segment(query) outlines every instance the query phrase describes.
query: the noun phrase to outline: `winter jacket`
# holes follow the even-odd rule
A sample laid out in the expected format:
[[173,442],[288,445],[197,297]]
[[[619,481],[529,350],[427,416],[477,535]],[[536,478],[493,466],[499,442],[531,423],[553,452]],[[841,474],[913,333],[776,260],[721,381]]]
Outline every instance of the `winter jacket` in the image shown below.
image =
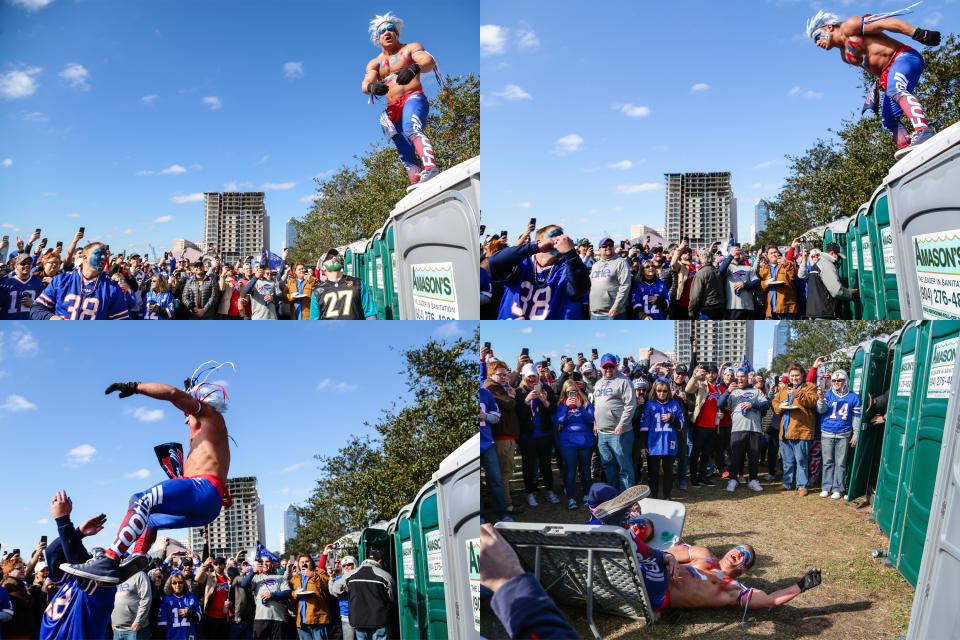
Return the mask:
[[[190,319],[198,319],[209,320],[216,319],[216,313],[219,290],[219,283],[214,279],[208,277],[201,281],[194,277],[186,282],[183,290],[182,299],[184,305],[190,314]],[[196,315],[196,311],[202,308],[205,313],[201,319]]]
[[539,399],[532,400],[532,406],[525,401],[528,394],[532,391],[523,384],[517,388],[515,398],[520,438],[539,437],[553,434],[552,414],[556,411],[557,403],[556,395],[548,383],[543,381],[542,387],[547,396],[547,402],[549,406],[544,407]]
[[386,627],[390,624],[392,607],[394,602],[394,582],[392,576],[382,568],[378,562],[372,559],[366,559],[357,569],[344,573],[343,578],[333,582],[330,586],[330,593],[339,598],[347,597],[349,602],[349,621],[352,627],[365,629]]
[[695,423],[705,402],[709,394],[709,383],[707,379],[700,381],[691,375],[684,390],[688,397],[688,405],[690,406],[691,418],[691,424]]
[[798,313],[797,297],[795,284],[798,276],[797,264],[786,260],[783,265],[777,265],[775,279],[785,284],[771,285],[766,281],[774,277],[770,264],[762,264],[758,271],[761,287],[766,295],[766,317],[771,318],[773,313],[782,314],[793,314]]
[[232,607],[234,615],[233,620],[237,623],[245,622],[253,624],[255,616],[255,605],[252,592],[249,586],[242,586],[243,575],[239,575],[232,579],[229,596],[229,600],[233,603]]
[[839,278],[837,264],[833,256],[827,253],[821,253],[820,258],[811,268],[808,276],[807,299],[807,315],[812,318],[839,318],[840,307],[839,302],[846,302],[852,299],[853,293],[847,288],[842,286]]
[[696,319],[701,312],[723,310],[725,306],[723,284],[715,267],[711,264],[706,264],[699,269],[693,277],[688,308],[691,319]]
[[[300,298],[302,311],[301,316],[301,320],[310,320],[310,309],[312,302],[312,291],[320,282],[308,274],[303,282],[301,293],[306,297]],[[293,297],[297,294],[298,282],[295,276],[291,276],[287,281],[285,289],[283,293],[284,300],[290,305],[290,319],[296,320],[295,306],[297,298]]]
[[[818,401],[817,388],[813,383],[805,382],[795,388],[786,385],[778,391],[771,403],[773,411],[783,420],[779,429],[780,439],[803,440],[814,440],[816,430],[816,406]],[[800,409],[785,409],[780,406],[785,402],[789,402],[792,398],[792,405],[798,406]]]
[[[205,615],[208,613],[208,607],[210,599],[216,590],[218,582],[217,577],[212,565],[201,565],[201,566],[195,577],[195,584],[203,586],[202,598],[201,594],[197,594],[201,604],[202,610]],[[229,580],[225,573],[223,576]]]
[[499,407],[501,416],[499,422],[490,425],[494,440],[516,439],[519,435],[519,420],[517,412],[518,398],[510,397],[505,388],[494,380],[489,378],[483,382],[483,388],[491,392]]
[[568,407],[566,403],[561,402],[555,415],[555,421],[559,430],[558,441],[560,447],[571,448],[592,448],[595,442],[595,438],[593,432],[594,412],[592,404],[588,401],[585,405],[572,408]]
[[[310,577],[305,579],[299,571],[291,573],[288,571],[288,580],[293,590],[291,596],[296,602],[297,613],[296,622],[298,628],[305,624],[309,625],[320,624],[329,624],[332,620],[327,606],[328,598],[328,586],[330,579],[325,570],[316,569]],[[315,592],[304,594],[297,594],[300,589]]]
[[679,251],[675,251],[670,266],[674,276],[670,285],[670,299],[678,304],[683,295],[685,284],[692,276],[696,272],[693,268],[680,262],[679,258],[680,256]]

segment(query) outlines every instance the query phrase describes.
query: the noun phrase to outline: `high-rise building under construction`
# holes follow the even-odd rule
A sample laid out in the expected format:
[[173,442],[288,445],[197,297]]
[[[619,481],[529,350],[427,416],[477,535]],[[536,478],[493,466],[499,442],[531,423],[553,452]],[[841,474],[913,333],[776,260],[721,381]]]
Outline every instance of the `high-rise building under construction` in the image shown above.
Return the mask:
[[732,193],[730,172],[711,172],[707,173],[666,173],[666,239],[668,243],[679,243],[682,238],[688,237],[691,247],[708,247],[714,240],[725,244],[730,236],[736,233],[736,201]]
[[251,257],[257,260],[270,245],[269,230],[269,217],[266,212],[264,200],[264,192],[205,192],[204,196],[205,202],[204,237],[204,251],[211,245],[218,251],[224,264],[233,264]]

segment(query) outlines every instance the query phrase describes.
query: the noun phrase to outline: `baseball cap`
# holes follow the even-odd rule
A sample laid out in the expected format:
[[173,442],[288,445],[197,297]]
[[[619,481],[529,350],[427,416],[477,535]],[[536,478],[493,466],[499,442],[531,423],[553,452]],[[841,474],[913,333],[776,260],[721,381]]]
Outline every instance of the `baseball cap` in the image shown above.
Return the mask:
[[834,371],[830,378],[833,380],[842,380],[847,381],[848,377],[846,372],[842,370]]
[[585,238],[581,238],[577,243],[577,246],[592,246],[589,240]]
[[523,366],[521,372],[522,376],[526,377],[529,376],[539,376],[535,367],[531,364],[527,364]]
[[601,363],[601,367],[609,365],[617,366],[617,361],[615,356],[609,353],[607,353],[602,356]]
[[383,556],[381,552],[376,549],[369,549],[366,555],[368,559],[372,559],[379,562]]
[[16,256],[15,265],[19,265],[24,262],[28,261],[32,263],[34,258],[28,253],[21,253]]
[[686,376],[688,373],[687,366],[683,364],[678,364],[675,369],[675,373]]
[[602,247],[605,243],[609,242],[613,246],[614,242],[612,238],[608,237],[603,237],[598,244],[599,247]]
[[814,248],[810,250],[809,254],[811,257],[815,256],[819,256],[821,253],[820,249]]
[[644,389],[648,387],[648,384],[646,380],[642,378],[638,378],[633,381],[633,385],[634,389]]
[[715,364],[711,363],[709,363],[703,366],[709,372],[719,372],[718,368]]
[[842,250],[839,244],[835,243],[830,243],[826,245],[824,251],[828,253],[833,252],[838,253],[838,256],[842,257]]
[[341,566],[345,564],[353,564],[355,567],[358,564],[356,560],[357,559],[352,556],[345,556],[340,560]]
[[581,373],[593,372],[595,371],[595,367],[590,362],[586,362],[581,368]]

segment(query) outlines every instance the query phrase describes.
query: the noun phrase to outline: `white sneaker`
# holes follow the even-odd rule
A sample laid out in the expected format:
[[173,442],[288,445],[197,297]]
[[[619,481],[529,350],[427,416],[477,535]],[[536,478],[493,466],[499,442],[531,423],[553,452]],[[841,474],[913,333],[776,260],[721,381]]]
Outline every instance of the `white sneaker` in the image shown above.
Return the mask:
[[511,504],[506,507],[506,511],[509,513],[513,513],[514,509],[514,506]]
[[762,478],[766,481],[771,481],[775,480],[775,476],[771,474],[768,473]]
[[730,479],[727,484],[726,489],[729,492],[733,492],[737,486],[738,484],[737,480],[735,479]]
[[761,492],[763,489],[761,485],[759,484],[758,480],[750,480],[747,486],[751,489],[756,492]]
[[537,502],[533,493],[529,493],[527,497],[527,504],[531,507],[535,507],[539,506],[539,503]]
[[546,493],[546,497],[549,502],[553,504],[558,504],[560,501],[553,491],[549,491]]
[[828,497],[829,493],[828,491],[824,490],[819,493],[819,497],[823,498]]
[[841,499],[842,497],[842,495],[838,492],[834,491],[830,497],[835,500],[837,499]]

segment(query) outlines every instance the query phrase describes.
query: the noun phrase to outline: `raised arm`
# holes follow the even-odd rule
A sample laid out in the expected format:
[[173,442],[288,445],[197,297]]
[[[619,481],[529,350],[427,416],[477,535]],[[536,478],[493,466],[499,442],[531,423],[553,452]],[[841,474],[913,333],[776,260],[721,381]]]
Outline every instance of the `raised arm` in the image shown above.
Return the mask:
[[374,58],[367,64],[361,88],[363,93],[368,94],[382,95],[386,94],[388,90],[386,86],[379,78],[379,60]]
[[181,411],[195,415],[203,408],[203,404],[186,392],[164,383],[148,383],[127,382],[123,383],[113,383],[105,390],[105,394],[109,394],[116,390],[120,392],[119,398],[125,398],[135,394],[145,395],[155,399],[169,401]]
[[769,608],[781,605],[787,603],[801,593],[817,586],[821,583],[821,573],[820,569],[811,569],[795,584],[787,588],[768,594],[754,588],[749,596],[749,608]]

